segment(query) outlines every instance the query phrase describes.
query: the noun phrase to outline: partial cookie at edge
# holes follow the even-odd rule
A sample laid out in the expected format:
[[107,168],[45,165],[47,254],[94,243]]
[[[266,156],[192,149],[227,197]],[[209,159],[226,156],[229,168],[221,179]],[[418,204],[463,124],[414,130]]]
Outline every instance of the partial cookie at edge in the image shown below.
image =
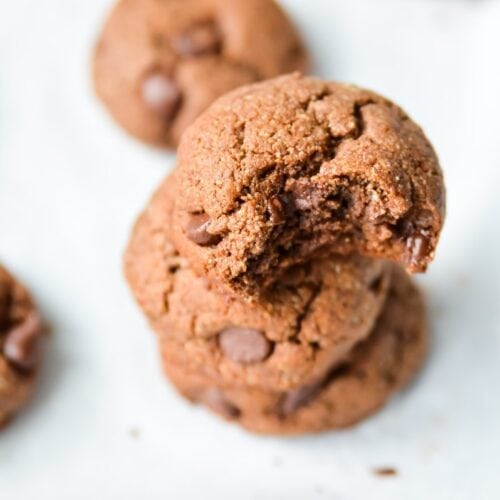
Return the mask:
[[6,424],[26,403],[32,394],[34,387],[38,361],[38,353],[40,338],[42,334],[42,323],[38,312],[28,292],[9,274],[5,268],[0,265],[0,427]]

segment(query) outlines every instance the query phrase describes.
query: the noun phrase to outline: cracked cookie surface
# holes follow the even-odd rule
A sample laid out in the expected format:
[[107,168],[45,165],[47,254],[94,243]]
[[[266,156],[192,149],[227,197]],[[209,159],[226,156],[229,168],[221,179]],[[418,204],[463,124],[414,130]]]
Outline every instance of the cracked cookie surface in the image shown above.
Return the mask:
[[318,259],[298,268],[291,269],[260,299],[249,302],[220,290],[206,279],[195,274],[186,259],[180,256],[171,240],[171,225],[172,206],[178,191],[176,179],[173,175],[162,184],[135,225],[125,256],[125,273],[137,301],[158,334],[168,338],[175,363],[185,364],[186,369],[202,372],[206,379],[241,386],[288,390],[314,380],[343,359],[351,348],[369,333],[385,299],[390,274],[386,263],[360,257]]
[[219,99],[187,131],[180,145],[178,162],[180,190],[176,200],[173,239],[181,254],[188,258],[196,270],[247,296],[259,295],[284,270],[323,253],[356,254],[392,260],[403,264],[410,272],[423,271],[434,256],[445,213],[445,191],[441,169],[433,149],[420,128],[396,105],[375,93],[355,87],[292,74],[238,89]]
[[266,434],[297,434],[349,427],[370,415],[383,406],[394,393],[409,382],[421,366],[427,349],[427,331],[424,308],[421,296],[409,276],[394,264],[390,290],[386,304],[372,332],[367,339],[356,346],[344,363],[335,367],[314,382],[287,392],[271,391],[213,383],[202,373],[191,370],[173,356],[169,338],[165,335],[160,338],[164,370],[179,392],[193,402],[205,405],[220,416],[237,423],[254,432]]
[[159,146],[176,147],[183,130],[216,98],[239,86],[295,70],[307,71],[308,58],[298,34],[281,8],[272,0],[121,0],[116,4],[103,29],[96,47],[93,66],[95,87],[98,95],[116,120],[131,134],[146,142]]
[[42,326],[39,314],[28,292],[0,264],[0,427],[6,424],[10,419],[27,401],[33,392],[38,361],[38,347],[42,333]]

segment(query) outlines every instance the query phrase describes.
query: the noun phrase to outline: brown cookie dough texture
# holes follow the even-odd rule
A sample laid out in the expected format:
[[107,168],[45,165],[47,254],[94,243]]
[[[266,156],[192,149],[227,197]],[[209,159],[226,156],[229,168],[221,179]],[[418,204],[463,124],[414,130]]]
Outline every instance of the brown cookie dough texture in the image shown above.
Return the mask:
[[370,415],[383,406],[393,393],[408,383],[418,370],[425,356],[427,345],[427,333],[422,299],[411,280],[401,269],[394,266],[392,282],[387,302],[372,332],[367,339],[357,345],[342,364],[334,366],[315,381],[290,391],[264,390],[220,383],[215,384],[202,373],[177,360],[175,354],[176,346],[167,335],[160,336],[160,340],[165,372],[181,394],[194,402],[204,404],[214,412],[255,432],[267,434],[297,434],[349,427]]
[[298,34],[281,8],[272,0],[121,0],[116,4],[103,29],[95,50],[93,71],[96,91],[115,119],[130,133],[146,142],[160,146],[175,147],[184,129],[219,96],[239,86],[295,70],[307,71],[308,59]]
[[28,292],[0,265],[0,427],[6,424],[9,420],[27,401],[33,392],[38,356],[38,347],[42,331],[41,319]]
[[284,391],[312,382],[343,360],[354,345],[367,336],[380,312],[387,293],[390,269],[386,263],[361,257],[317,259],[303,266],[289,269],[275,285],[256,301],[248,302],[239,297],[222,293],[205,278],[196,276],[186,259],[179,255],[171,240],[172,207],[179,188],[173,175],[163,183],[135,225],[125,257],[125,272],[135,297],[156,332],[167,339],[172,361],[202,375],[207,382]]
[[377,94],[349,85],[327,82],[294,74],[240,88],[219,99],[187,130],[180,145],[178,166],[180,183],[173,223],[173,240],[181,255],[187,257],[196,271],[222,283],[241,294],[257,296],[288,268],[308,261],[317,254],[333,252],[346,255],[359,254],[373,258],[389,259],[403,264],[411,272],[423,271],[433,258],[445,212],[445,192],[441,170],[433,149],[420,128],[396,105]]

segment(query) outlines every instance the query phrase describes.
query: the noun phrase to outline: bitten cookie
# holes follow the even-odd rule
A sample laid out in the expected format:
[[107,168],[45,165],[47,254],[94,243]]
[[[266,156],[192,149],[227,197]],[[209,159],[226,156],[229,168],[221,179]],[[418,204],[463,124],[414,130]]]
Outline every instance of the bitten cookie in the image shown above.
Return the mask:
[[256,296],[285,269],[305,262],[318,253],[332,251],[343,254],[357,254],[401,262],[410,272],[423,271],[434,256],[445,213],[445,191],[441,169],[433,149],[420,128],[397,106],[379,95],[353,86],[327,82],[294,74],[238,89],[221,98],[208,109],[185,134],[179,149],[178,163],[180,187],[176,202],[173,239],[181,255],[186,256],[199,274],[207,274],[240,293]]
[[315,382],[289,392],[267,391],[235,386],[215,385],[200,372],[190,371],[186,365],[177,363],[168,336],[160,336],[164,368],[167,375],[180,392],[191,401],[203,404],[222,417],[236,422],[254,432],[268,434],[297,434],[349,427],[373,413],[387,402],[391,395],[410,381],[423,361],[427,346],[427,331],[423,305],[421,297],[411,280],[403,271],[395,268],[391,287],[386,305],[371,335],[354,349],[348,359],[341,365],[337,366]]
[[302,385],[323,375],[328,368],[342,360],[355,344],[368,335],[379,313],[386,295],[390,273],[386,263],[360,257],[319,259],[300,267],[288,270],[266,295],[250,303],[238,297],[221,293],[205,278],[196,276],[187,261],[178,254],[170,239],[172,205],[178,192],[175,177],[170,177],[159,189],[135,225],[125,257],[125,273],[137,301],[155,330],[169,340],[176,362],[184,364],[188,370],[199,370],[208,379],[227,384],[278,390],[286,390]]
[[42,323],[38,312],[29,294],[4,268],[0,265],[0,427],[6,424],[9,420],[27,401],[33,392],[38,358],[38,346],[42,332]]
[[308,58],[298,34],[281,8],[272,0],[121,0],[116,4],[103,29],[95,50],[93,69],[96,92],[113,116],[129,133],[146,142],[159,146],[176,147],[182,132],[216,98],[241,85],[295,70],[307,71]]

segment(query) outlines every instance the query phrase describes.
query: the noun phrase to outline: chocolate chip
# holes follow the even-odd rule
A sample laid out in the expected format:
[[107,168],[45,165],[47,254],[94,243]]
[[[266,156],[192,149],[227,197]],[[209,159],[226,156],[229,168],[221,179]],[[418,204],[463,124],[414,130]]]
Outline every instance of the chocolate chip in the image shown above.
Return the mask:
[[14,327],[8,333],[3,348],[4,355],[15,367],[24,371],[29,371],[33,369],[37,361],[38,347],[38,341],[42,331],[41,319],[37,313],[32,313],[26,318],[24,322]]
[[406,241],[406,247],[405,251],[404,260],[407,266],[411,268],[418,269],[421,267],[421,259],[427,255],[429,248],[429,239],[425,236],[421,234],[417,233],[408,237]]
[[377,276],[369,283],[369,288],[372,292],[373,293],[377,295],[382,291],[384,283],[384,274],[381,274]]
[[141,83],[141,92],[142,98],[147,107],[163,120],[170,121],[175,115],[181,103],[181,92],[179,88],[169,75],[159,69],[148,74]]
[[215,245],[221,241],[221,235],[210,233],[208,229],[210,222],[209,216],[205,213],[201,213],[199,214],[192,214],[185,229],[188,238],[199,246],[210,246]]
[[254,329],[238,327],[232,327],[220,332],[219,339],[220,346],[225,356],[232,361],[243,364],[250,364],[260,362],[266,359],[271,354],[272,345],[262,332]]
[[339,365],[334,365],[326,375],[312,383],[304,385],[286,393],[282,397],[278,411],[278,415],[283,418],[304,406],[308,404],[318,396],[322,390],[337,379],[351,372],[350,368],[348,364],[343,364]]
[[285,417],[302,407],[306,405],[314,399],[322,389],[324,384],[324,380],[320,380],[320,381],[305,385],[302,386],[294,390],[288,391],[284,396],[281,402],[279,413],[282,417]]
[[189,57],[195,57],[212,53],[216,53],[220,51],[221,45],[220,37],[214,25],[209,23],[198,25],[172,39],[171,44],[173,48],[180,56]]
[[227,400],[223,393],[220,389],[216,388],[212,388],[205,391],[200,398],[199,400],[216,413],[227,419],[233,419],[238,418],[241,412],[237,407]]

